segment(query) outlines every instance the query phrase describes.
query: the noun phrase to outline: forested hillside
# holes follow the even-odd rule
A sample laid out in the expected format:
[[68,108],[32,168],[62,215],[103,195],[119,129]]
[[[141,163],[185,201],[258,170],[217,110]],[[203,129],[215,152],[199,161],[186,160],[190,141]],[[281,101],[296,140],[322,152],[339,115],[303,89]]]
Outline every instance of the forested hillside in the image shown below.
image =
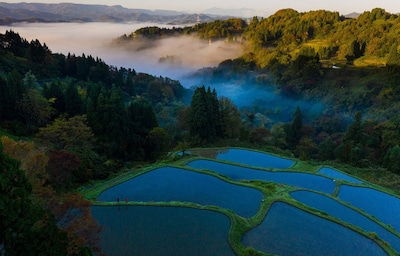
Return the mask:
[[[301,13],[291,9],[281,10],[266,18],[255,17],[251,20],[231,19],[199,24],[189,27],[168,29],[155,27],[144,27],[128,35],[124,35],[119,38],[119,42],[131,42],[144,37],[154,39],[184,35],[190,35],[209,40],[220,40],[243,45],[246,53],[240,58],[233,60],[226,60],[212,72],[205,70],[210,81],[221,79],[242,79],[251,72],[256,75],[256,82],[268,86],[273,85],[284,95],[292,97],[320,98],[324,102],[336,105],[336,110],[353,113],[359,110],[365,110],[365,114],[374,118],[384,115],[390,115],[399,98],[398,82],[400,78],[398,69],[400,65],[399,48],[400,34],[400,19],[398,15],[388,13],[383,9],[377,8],[363,13],[355,19],[342,17],[339,13],[321,10]],[[335,97],[339,91],[342,97]]]
[[252,20],[245,20],[237,18],[197,24],[192,26],[170,28],[146,27],[136,30],[132,34],[122,36],[121,39],[127,38],[130,40],[139,36],[151,38],[161,38],[169,36],[186,35],[195,35],[208,40],[227,39],[240,39],[240,42],[245,44],[250,56],[246,56],[249,61],[255,61],[260,68],[271,66],[275,62],[285,65],[294,60],[299,56],[302,49],[313,48],[314,55],[318,54],[320,60],[328,60],[338,65],[353,64],[357,66],[385,66],[391,47],[399,41],[400,19],[398,15],[388,13],[383,9],[376,8],[371,11],[364,12],[356,18],[346,18],[338,13],[323,10],[300,13],[292,9],[283,9],[266,18],[254,16]]
[[36,40],[29,42],[13,31],[7,31],[4,35],[0,35],[0,133],[1,141],[0,164],[1,168],[0,179],[1,204],[0,213],[2,234],[0,238],[0,254],[11,255],[90,255],[98,250],[97,243],[101,229],[92,218],[90,211],[90,203],[77,193],[73,192],[76,188],[94,179],[103,179],[118,171],[125,165],[131,165],[135,161],[153,162],[170,149],[171,138],[166,129],[176,123],[176,112],[183,106],[182,102],[187,92],[178,81],[136,72],[132,69],[118,68],[106,64],[100,59],[89,56],[82,56],[55,54],[44,44]]
[[[153,27],[142,28],[129,35],[125,35],[119,38],[120,42],[140,40],[144,38],[158,39],[186,35],[194,36],[207,40],[224,40],[228,43],[242,44],[246,53],[238,59],[222,61],[218,67],[200,70],[197,74],[207,78],[210,83],[224,81],[236,83],[240,81],[261,88],[274,88],[278,94],[295,99],[309,99],[318,100],[327,107],[321,116],[301,120],[303,125],[291,127],[290,123],[276,123],[271,126],[256,121],[261,118],[267,119],[275,114],[277,110],[273,106],[257,105],[257,107],[242,109],[242,119],[247,127],[247,133],[242,130],[241,136],[264,145],[270,145],[287,150],[304,159],[334,160],[361,167],[374,166],[384,166],[394,172],[399,172],[400,162],[394,159],[400,143],[399,116],[400,80],[400,16],[388,13],[382,9],[377,8],[366,12],[355,18],[346,18],[338,13],[321,10],[301,13],[291,9],[281,10],[266,18],[255,17],[251,20],[231,19],[199,24],[189,27],[168,29]],[[202,132],[197,135],[202,137],[205,129],[191,127]]]

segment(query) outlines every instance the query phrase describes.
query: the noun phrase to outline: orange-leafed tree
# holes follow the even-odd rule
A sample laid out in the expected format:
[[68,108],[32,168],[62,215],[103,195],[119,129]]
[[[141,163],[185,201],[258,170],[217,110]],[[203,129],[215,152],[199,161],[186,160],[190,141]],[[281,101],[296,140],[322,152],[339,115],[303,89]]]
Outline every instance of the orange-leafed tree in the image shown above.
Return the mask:
[[[98,244],[101,228],[93,218],[90,209],[91,203],[87,200],[77,193],[57,193],[55,189],[50,185],[48,170],[49,157],[43,152],[43,148],[38,148],[33,142],[23,141],[15,141],[5,136],[0,138],[3,145],[3,153],[19,161],[19,168],[24,171],[28,181],[32,186],[32,193],[34,202],[52,213],[51,218],[55,219],[58,226],[62,231],[66,233],[68,238],[67,247],[67,255],[77,255],[83,252],[85,248],[96,252],[100,252]],[[74,157],[73,156],[70,164],[74,166]],[[54,165],[57,165],[56,158],[52,160]],[[40,223],[46,223],[47,219],[43,219]],[[62,159],[57,158],[62,166]]]

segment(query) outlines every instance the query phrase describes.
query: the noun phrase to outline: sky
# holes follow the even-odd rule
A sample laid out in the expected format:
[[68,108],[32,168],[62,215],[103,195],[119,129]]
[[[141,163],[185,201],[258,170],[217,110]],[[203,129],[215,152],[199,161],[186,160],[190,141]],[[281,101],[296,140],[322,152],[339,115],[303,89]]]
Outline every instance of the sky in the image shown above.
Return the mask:
[[[331,11],[336,11],[344,15],[353,12],[357,12],[361,13],[365,11],[369,11],[376,7],[383,8],[388,12],[393,13],[400,13],[400,0],[331,0],[327,1],[321,0],[250,0],[243,1],[223,0],[199,0],[195,1],[183,0],[128,0],[70,0],[60,1],[38,0],[25,0],[25,2],[57,3],[62,2],[90,4],[115,5],[120,5],[127,8],[155,9],[172,10],[178,11],[197,12],[214,7],[228,9],[250,8],[255,10],[261,14],[266,14],[270,15],[281,9],[287,8],[291,8],[301,12],[324,9]],[[22,2],[23,0],[15,1],[3,1],[10,3]]]

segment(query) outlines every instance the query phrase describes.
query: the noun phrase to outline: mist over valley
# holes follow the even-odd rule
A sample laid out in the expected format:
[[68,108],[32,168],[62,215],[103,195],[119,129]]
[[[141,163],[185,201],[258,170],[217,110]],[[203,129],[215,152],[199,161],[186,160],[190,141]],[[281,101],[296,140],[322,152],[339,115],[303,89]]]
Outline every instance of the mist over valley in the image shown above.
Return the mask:
[[[244,49],[240,42],[228,42],[224,40],[217,40],[211,41],[192,36],[177,36],[154,40],[146,39],[134,40],[120,44],[117,39],[123,35],[128,35],[140,28],[156,26],[162,28],[172,28],[178,26],[158,23],[119,23],[91,22],[89,23],[16,23],[5,26],[0,26],[0,32],[4,33],[8,30],[13,30],[29,41],[37,39],[46,45],[53,53],[72,54],[79,56],[83,54],[87,56],[98,57],[109,65],[134,69],[135,71],[169,78],[180,81],[185,88],[193,88],[204,85],[216,90],[219,97],[224,96],[229,98],[239,107],[248,112],[258,113],[257,117],[259,125],[263,124],[269,126],[277,122],[285,122],[290,120],[296,107],[301,106],[305,116],[315,117],[323,112],[324,106],[320,102],[297,100],[286,98],[276,94],[274,86],[259,88],[256,75],[250,73],[245,79],[228,78],[220,79],[215,79],[212,73],[222,61],[240,57],[244,53]],[[212,74],[203,71],[210,69]]]
[[[110,23],[94,22],[92,23],[17,23],[6,26],[0,26],[0,32],[3,33],[8,30],[12,30],[28,40],[29,41],[37,39],[42,43],[45,43],[52,52],[66,55],[70,54],[91,56],[100,58],[108,64],[118,67],[132,68],[139,72],[169,77],[173,79],[178,79],[183,76],[200,68],[216,66],[222,61],[226,59],[235,58],[239,57],[243,52],[239,44],[231,44],[221,41],[213,42],[210,45],[208,41],[189,36],[173,38],[163,39],[156,41],[147,41],[133,42],[129,44],[119,45],[114,42],[117,38],[125,34],[129,34],[142,27],[155,26],[170,28],[178,26],[172,25],[152,23]],[[171,57],[176,60],[171,62]],[[167,61],[161,61],[164,57]]]

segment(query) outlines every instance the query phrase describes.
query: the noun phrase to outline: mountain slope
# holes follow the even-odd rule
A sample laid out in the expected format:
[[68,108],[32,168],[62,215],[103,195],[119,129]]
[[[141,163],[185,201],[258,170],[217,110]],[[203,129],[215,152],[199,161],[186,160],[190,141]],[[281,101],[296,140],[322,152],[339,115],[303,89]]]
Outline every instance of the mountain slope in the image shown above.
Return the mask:
[[[37,3],[10,3],[0,2],[0,23],[4,24],[13,22],[36,21],[49,22],[72,21],[95,22],[103,21],[118,22],[134,22],[132,21],[147,22],[176,23],[195,23],[197,20],[197,15],[180,12],[164,10],[127,9],[119,5],[110,6],[104,5],[76,4],[70,3],[51,4]],[[213,16],[202,15],[202,22],[212,21],[218,18]]]

